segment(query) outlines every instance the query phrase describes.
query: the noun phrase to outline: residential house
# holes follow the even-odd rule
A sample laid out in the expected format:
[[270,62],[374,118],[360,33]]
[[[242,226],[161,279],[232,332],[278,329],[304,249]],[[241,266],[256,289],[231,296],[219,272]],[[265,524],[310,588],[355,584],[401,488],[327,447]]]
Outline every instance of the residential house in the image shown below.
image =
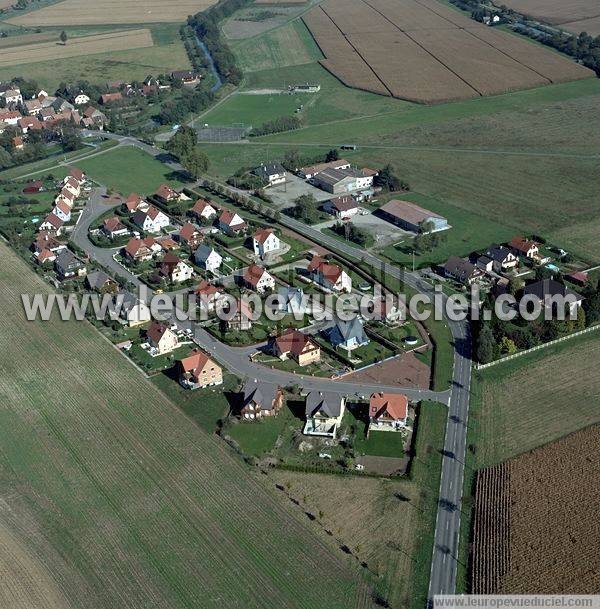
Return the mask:
[[387,296],[381,296],[374,300],[373,307],[373,318],[378,321],[389,324],[395,324],[405,320],[405,313],[399,306],[396,298],[388,294]]
[[71,218],[71,208],[63,201],[59,201],[54,205],[53,213],[60,219],[64,222],[70,222]]
[[75,198],[80,195],[81,189],[80,183],[75,177],[69,176],[64,180],[62,189],[70,192]]
[[74,167],[70,169],[69,176],[65,177],[64,182],[68,181],[69,178],[73,178],[77,180],[80,184],[81,185],[85,181],[86,175],[83,171],[78,168]]
[[292,328],[288,328],[279,336],[273,339],[271,343],[271,347],[273,354],[283,360],[290,358],[297,362],[299,366],[306,366],[316,362],[320,361],[321,353],[320,348],[310,337],[303,333]]
[[123,249],[124,256],[134,262],[141,262],[152,259],[155,253],[156,253],[162,249],[160,247],[152,237],[151,237],[145,239],[137,238],[131,238]]
[[589,280],[589,276],[587,272],[583,271],[576,271],[565,275],[565,278],[571,282],[576,284],[580,286],[586,286]]
[[299,175],[305,179],[311,179],[323,171],[329,169],[341,170],[350,168],[351,166],[347,160],[343,159],[338,159],[338,160],[316,164],[314,165],[303,167],[298,171]]
[[352,195],[345,195],[344,196],[336,197],[326,201],[323,206],[324,210],[340,220],[349,220],[359,212],[358,204]]
[[308,303],[304,301],[304,293],[302,288],[298,288],[286,286],[279,287],[277,292],[278,300],[278,310],[287,314],[305,315],[308,311]]
[[274,230],[269,228],[270,229],[260,229],[253,234],[253,246],[254,254],[262,259],[268,255],[278,251],[281,249],[281,242]]
[[303,431],[304,435],[312,435],[336,438],[337,431],[342,421],[345,409],[345,398],[338,393],[330,392],[323,392],[311,391],[306,397],[305,411],[306,421]]
[[236,236],[244,232],[247,228],[246,222],[235,212],[228,210],[224,210],[218,221],[218,225],[221,231],[230,236]]
[[94,271],[86,275],[86,282],[89,289],[104,293],[115,293],[119,287],[116,281],[103,271],[99,270],[100,271]]
[[212,247],[205,245],[200,245],[196,250],[194,257],[196,264],[197,264],[204,269],[214,274],[218,274],[221,265],[223,260],[222,256]]
[[161,184],[157,190],[154,195],[158,200],[164,203],[169,203],[174,201],[178,201],[180,197],[179,193],[177,192],[167,184]]
[[106,219],[103,224],[103,231],[109,239],[114,239],[129,234],[129,229],[123,224],[121,222],[119,218],[115,216]]
[[136,193],[131,193],[126,199],[124,204],[126,209],[129,213],[133,213],[137,211],[147,211],[149,207],[148,202],[142,197]]
[[205,280],[204,280],[194,289],[194,294],[201,309],[210,312],[214,312],[218,307],[221,308],[225,305],[227,295],[219,288]]
[[190,211],[191,214],[196,216],[202,221],[209,221],[217,215],[217,211],[215,207],[211,203],[204,199],[198,199],[193,206]]
[[369,340],[365,332],[363,324],[360,318],[356,317],[348,321],[337,319],[332,327],[325,331],[325,333],[331,345],[335,348],[340,347],[348,351],[356,349],[369,343]]
[[523,297],[530,297],[538,301],[545,308],[554,310],[558,303],[562,301],[569,311],[570,316],[575,317],[578,309],[583,303],[584,297],[568,288],[563,284],[553,279],[546,279],[527,285],[523,290]]
[[52,106],[47,106],[49,107],[44,107],[39,111],[38,116],[42,123],[48,122],[53,120],[56,114],[56,113]]
[[15,110],[4,109],[0,109],[0,123],[4,123],[9,126],[18,126],[19,120],[23,118],[20,112]]
[[[245,299],[237,299],[235,303],[230,303],[228,299],[223,309],[224,316],[227,323],[228,330],[233,331],[246,331],[252,329],[253,317],[253,312],[248,303]],[[217,309],[219,309],[219,305],[217,303]]]
[[377,214],[381,216],[388,221],[408,231],[429,233],[448,229],[449,227],[447,219],[440,215],[417,205],[411,202],[394,199],[383,205],[377,210]]
[[267,164],[262,164],[253,170],[253,174],[260,178],[267,187],[283,183],[286,181],[286,172],[283,166],[279,163],[269,163]]
[[74,277],[80,277],[86,275],[86,268],[84,263],[73,253],[70,250],[66,249],[60,252],[54,263],[55,269],[58,275],[61,280]]
[[451,256],[443,267],[445,275],[454,279],[460,283],[469,286],[481,279],[484,275],[484,271],[469,261],[456,256]]
[[493,270],[498,273],[507,271],[513,269],[518,266],[519,261],[518,256],[515,255],[512,250],[504,246],[494,244],[486,251],[485,255],[493,260]]
[[85,121],[85,126],[98,126],[102,130],[104,126],[108,121],[107,116],[99,110],[92,106],[87,106],[83,112],[83,121]]
[[72,192],[64,187],[54,200],[55,204],[62,202],[69,206],[71,209],[75,204],[76,196]]
[[23,150],[24,148],[24,142],[23,137],[19,136],[15,136],[12,140],[12,144],[15,150]]
[[102,94],[99,100],[102,105],[108,105],[119,102],[123,101],[123,96],[121,92],[116,92],[112,93],[108,93]]
[[53,235],[59,236],[63,231],[63,227],[64,221],[57,216],[54,212],[50,212],[42,222],[39,226],[39,230],[46,231]]
[[132,219],[135,224],[140,227],[143,231],[151,233],[158,233],[163,229],[170,225],[170,220],[168,216],[153,206],[149,206],[147,211],[139,210],[134,213]]
[[486,273],[492,273],[494,270],[494,260],[486,255],[482,255],[477,258],[476,262],[476,266],[480,269]]
[[186,86],[193,86],[197,85],[200,81],[202,77],[199,73],[189,70],[181,70],[177,71],[173,71],[170,75],[173,80],[179,81]]
[[66,248],[65,244],[59,241],[48,231],[40,230],[37,234],[32,244],[31,248],[35,254],[43,250],[48,250],[52,252],[58,252],[61,250]]
[[58,97],[52,102],[51,106],[57,114],[61,114],[68,111],[72,111],[75,109],[73,105],[67,101],[59,97]]
[[187,223],[183,225],[178,234],[178,238],[181,243],[187,246],[191,249],[194,250],[199,246],[203,239],[203,235],[192,223]]
[[23,104],[27,112],[30,116],[35,115],[41,110],[43,106],[40,101],[36,98],[29,100],[25,100]]
[[33,255],[37,264],[41,266],[47,263],[54,262],[57,257],[56,253],[46,249],[43,249]]
[[352,288],[352,281],[349,275],[339,266],[328,262],[319,256],[314,255],[307,269],[310,276],[315,282],[328,290],[336,292],[351,292]]
[[397,431],[406,427],[408,415],[408,399],[406,395],[398,393],[391,393],[377,392],[370,395],[369,412],[369,416],[370,430],[375,429],[378,431]]
[[178,339],[176,334],[169,328],[168,324],[154,320],[152,322],[147,330],[146,335],[148,342],[155,351],[154,355],[162,355],[172,351],[178,347]]
[[27,134],[30,130],[34,131],[38,131],[42,129],[42,125],[40,121],[37,117],[33,116],[29,116],[18,119],[18,126],[21,130],[23,134]]
[[539,246],[533,241],[521,236],[515,236],[508,244],[508,248],[512,249],[515,254],[519,256],[523,256],[527,258],[535,260],[539,255]]
[[242,401],[240,409],[241,416],[245,419],[252,420],[259,419],[266,416],[274,416],[280,411],[283,405],[284,399],[283,391],[277,386],[270,383],[266,383],[257,379],[254,379],[247,382],[242,389]]
[[191,279],[194,273],[193,269],[194,268],[182,261],[179,257],[172,253],[168,253],[164,257],[159,265],[159,273],[174,283],[181,283]]
[[118,307],[120,302],[119,316],[131,327],[141,325],[151,320],[150,309],[133,294],[122,289],[115,297],[115,306]]
[[204,388],[210,386],[221,385],[223,381],[223,377],[222,368],[218,365],[205,353],[199,350],[193,350],[189,355],[178,362],[179,381],[182,386],[187,389],[193,389]]
[[15,87],[15,88],[4,91],[0,96],[4,98],[6,103],[6,106],[9,107],[13,105],[18,105],[23,104],[23,98],[20,89]]
[[242,279],[243,285],[260,294],[265,292],[265,291],[274,289],[275,285],[275,279],[262,267],[254,264],[247,267],[243,274]]
[[180,244],[176,241],[170,237],[166,236],[162,237],[156,239],[156,242],[163,251],[167,252],[180,249]]

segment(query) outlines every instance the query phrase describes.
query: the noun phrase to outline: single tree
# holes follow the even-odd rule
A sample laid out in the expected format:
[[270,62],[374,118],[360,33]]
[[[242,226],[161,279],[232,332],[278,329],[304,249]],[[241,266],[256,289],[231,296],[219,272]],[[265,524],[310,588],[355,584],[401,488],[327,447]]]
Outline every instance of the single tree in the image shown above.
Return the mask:
[[60,40],[64,46],[66,43],[68,38],[67,33],[63,30],[60,35]]

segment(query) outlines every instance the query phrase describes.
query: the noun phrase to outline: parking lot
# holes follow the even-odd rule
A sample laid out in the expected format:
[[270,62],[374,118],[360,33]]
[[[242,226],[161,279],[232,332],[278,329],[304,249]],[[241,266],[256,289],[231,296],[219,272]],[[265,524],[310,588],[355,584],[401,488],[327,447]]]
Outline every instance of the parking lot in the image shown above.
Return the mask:
[[317,201],[325,201],[334,196],[311,185],[296,175],[286,172],[286,183],[270,187],[267,190],[268,195],[272,198],[275,204],[281,208],[293,207],[293,201],[301,195],[312,194]]

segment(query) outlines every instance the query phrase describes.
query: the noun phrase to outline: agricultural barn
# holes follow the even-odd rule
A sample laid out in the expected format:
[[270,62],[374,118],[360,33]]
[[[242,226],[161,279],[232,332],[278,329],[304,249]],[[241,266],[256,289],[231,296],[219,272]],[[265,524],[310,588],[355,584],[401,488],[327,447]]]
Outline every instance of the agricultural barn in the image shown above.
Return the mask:
[[350,163],[344,159],[339,159],[337,160],[303,167],[298,170],[298,174],[305,179],[311,179],[321,172],[327,169],[336,169],[338,170],[350,168]]
[[425,223],[429,223],[433,224],[433,228],[430,232],[436,232],[450,228],[447,219],[436,213],[421,207],[411,202],[398,200],[391,200],[380,208],[377,213],[388,221],[406,230],[417,232],[421,231],[421,226]]
[[362,172],[351,169],[326,169],[317,174],[313,179],[314,185],[323,190],[335,194],[341,194],[355,191],[367,187],[367,181]]

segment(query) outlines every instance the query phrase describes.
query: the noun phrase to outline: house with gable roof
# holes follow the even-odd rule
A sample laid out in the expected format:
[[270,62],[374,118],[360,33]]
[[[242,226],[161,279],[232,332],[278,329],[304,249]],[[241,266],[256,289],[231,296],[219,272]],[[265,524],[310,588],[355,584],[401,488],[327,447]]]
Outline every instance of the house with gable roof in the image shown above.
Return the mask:
[[305,412],[306,422],[303,431],[304,435],[311,435],[335,438],[344,414],[346,402],[345,397],[338,393],[332,392],[311,391],[306,397]]
[[375,392],[370,396],[369,409],[369,421],[370,427],[379,431],[397,431],[406,427],[408,415],[408,399],[406,395],[398,393]]

